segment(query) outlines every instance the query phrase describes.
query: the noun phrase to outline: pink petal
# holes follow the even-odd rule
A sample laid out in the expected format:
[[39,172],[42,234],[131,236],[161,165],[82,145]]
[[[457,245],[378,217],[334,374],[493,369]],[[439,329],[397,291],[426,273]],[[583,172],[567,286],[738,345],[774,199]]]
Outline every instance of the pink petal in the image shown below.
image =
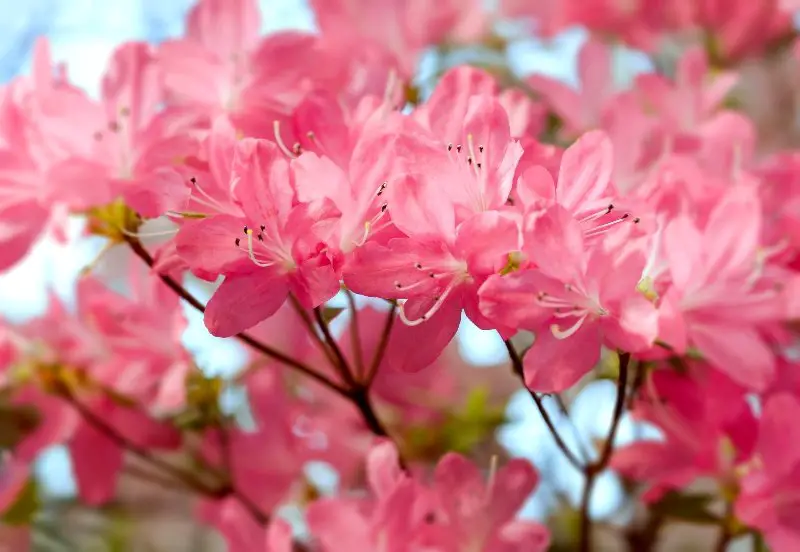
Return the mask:
[[81,423],[76,431],[69,445],[78,491],[83,502],[90,506],[99,506],[111,500],[115,496],[117,477],[123,465],[123,452],[121,448],[102,433],[87,423]]
[[236,274],[227,276],[207,304],[204,321],[210,333],[218,337],[230,337],[248,329],[273,315],[285,301],[288,293],[287,281],[285,276],[273,270],[261,269],[248,274]]
[[775,356],[756,329],[720,323],[710,325],[691,323],[689,335],[697,347],[710,363],[742,385],[757,391],[764,390],[771,382],[775,373]]
[[346,550],[354,552],[374,552],[373,538],[368,523],[357,510],[353,504],[343,503],[339,500],[324,498],[312,503],[308,508],[306,517],[311,533],[317,537],[325,551]]
[[547,327],[538,332],[533,346],[529,349],[524,358],[524,369],[526,385],[533,391],[542,392],[558,392],[566,390],[576,383],[594,367],[600,359],[600,337],[597,326],[586,320],[583,327],[573,335],[565,339],[557,339]]
[[517,513],[534,490],[539,480],[538,474],[529,461],[517,457],[508,461],[497,473],[491,487],[491,516],[499,526],[513,519]]
[[392,370],[404,372],[417,372],[427,367],[437,359],[456,334],[461,321],[461,302],[459,297],[452,297],[447,299],[437,312],[428,320],[416,326],[408,326],[399,320],[395,322],[385,356],[387,367]]
[[488,211],[475,215],[459,225],[455,244],[456,250],[460,252],[467,261],[470,274],[483,276],[497,273],[505,267],[508,262],[509,253],[518,251],[521,246],[521,241],[520,229],[516,218],[497,211]]
[[681,290],[685,290],[693,280],[702,279],[702,274],[698,272],[698,268],[703,266],[703,237],[689,218],[685,216],[679,216],[672,220],[664,231],[664,249],[674,283]]
[[265,552],[292,552],[294,549],[293,544],[293,533],[291,525],[283,519],[278,518],[271,521],[267,532],[267,546]]
[[[221,215],[198,220],[191,220],[184,223],[176,237],[176,250],[181,259],[193,269],[197,268],[209,273],[220,274],[249,262],[246,251],[246,237],[242,231],[247,222],[243,219],[226,215]],[[236,246],[235,241],[239,237],[241,246]]]
[[289,183],[289,164],[285,156],[274,143],[265,140],[246,138],[237,143],[232,175],[232,193],[239,202],[244,212],[253,223],[264,224],[288,215],[292,207],[294,193]]
[[555,201],[555,183],[549,171],[543,167],[539,166],[532,166],[523,171],[518,180],[516,188],[517,195],[524,210],[536,210],[546,208]]
[[439,239],[449,242],[455,237],[455,213],[452,200],[447,196],[445,187],[437,179],[422,175],[414,177],[408,176],[391,183],[387,190],[389,209],[393,221],[396,227],[406,235],[419,239]]
[[496,93],[498,86],[494,78],[484,71],[465,65],[450,70],[442,77],[428,101],[426,113],[431,130],[445,143],[459,144],[465,135],[462,131],[469,107],[471,98],[477,95],[492,95]]
[[583,260],[585,256],[583,234],[581,227],[569,212],[559,205],[555,205],[532,220],[531,228],[526,228],[526,238],[525,249],[531,259],[543,274],[567,283],[574,281],[582,271]]
[[613,151],[611,142],[605,133],[601,131],[590,131],[585,134],[566,150],[563,156],[559,173],[556,193],[558,202],[571,212],[578,213],[587,207],[591,208],[592,204],[606,195],[613,168]]
[[261,14],[257,0],[200,0],[190,12],[187,19],[187,36],[203,45],[207,50],[217,53],[221,59],[230,59],[235,56],[241,56],[256,45],[260,36]]
[[765,404],[762,414],[757,447],[761,455],[765,470],[771,478],[778,480],[789,476],[800,463],[800,427],[797,422],[800,418],[800,400],[786,392],[770,397]]
[[370,487],[375,494],[380,498],[388,495],[396,487],[398,483],[403,477],[403,473],[399,465],[399,456],[396,448],[394,444],[390,442],[383,442],[374,446],[367,457],[367,476]]

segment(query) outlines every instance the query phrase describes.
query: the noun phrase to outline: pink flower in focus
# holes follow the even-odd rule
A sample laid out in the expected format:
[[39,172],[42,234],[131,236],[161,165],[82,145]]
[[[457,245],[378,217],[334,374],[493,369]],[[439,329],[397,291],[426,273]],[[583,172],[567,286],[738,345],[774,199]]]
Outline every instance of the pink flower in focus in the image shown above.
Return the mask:
[[178,252],[192,269],[197,269],[207,274],[224,274],[225,279],[207,305],[205,322],[212,334],[221,337],[231,336],[251,327],[275,313],[291,292],[308,308],[320,305],[336,294],[339,289],[339,283],[325,253],[321,237],[327,216],[320,205],[294,203],[294,192],[290,186],[290,170],[288,162],[277,146],[264,140],[246,139],[239,142],[233,168],[231,193],[241,210],[237,215],[222,214],[184,224],[177,236]]

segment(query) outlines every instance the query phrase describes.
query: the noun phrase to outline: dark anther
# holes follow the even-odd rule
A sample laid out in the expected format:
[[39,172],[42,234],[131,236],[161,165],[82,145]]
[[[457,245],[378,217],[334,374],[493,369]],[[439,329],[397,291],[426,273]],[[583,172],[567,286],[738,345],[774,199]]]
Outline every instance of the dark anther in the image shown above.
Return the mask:
[[259,233],[257,237],[259,241],[263,241],[263,235]]
[[471,156],[467,158],[467,161],[469,165],[472,165],[473,161],[472,157]]
[[625,214],[621,216],[621,219],[627,219],[630,215],[629,213],[625,213]]
[[388,207],[388,205],[387,203],[383,203],[381,207],[381,212],[385,212]]
[[196,184],[197,183],[197,179],[195,177],[191,177],[190,180],[190,181],[192,184]]
[[119,124],[115,121],[111,121],[108,126],[109,130],[113,132],[117,132],[121,129],[120,128]]
[[421,263],[416,263],[415,266],[418,270],[421,270],[423,267]]
[[397,289],[401,289],[402,288],[402,284],[399,282],[395,282],[395,286]]
[[240,245],[240,238],[236,238],[235,240],[235,244],[238,248]]
[[451,151],[453,147],[453,144],[448,144],[447,148],[449,152],[450,151]]
[[429,272],[429,277],[431,278],[435,278],[435,275],[432,271],[430,274]]
[[476,163],[477,168],[480,169],[482,168],[482,163],[478,162],[480,163]]
[[265,231],[265,225],[261,224],[263,225],[260,225],[260,228],[262,232]]
[[481,152],[481,154],[484,150],[484,146],[480,145],[479,148],[479,152]]
[[436,517],[435,513],[431,512],[429,512],[424,516],[423,521],[428,524],[432,524],[436,522]]
[[248,232],[248,226],[245,225],[243,229],[243,233],[247,234]]
[[614,205],[610,203],[607,209],[607,214],[612,212],[611,211],[614,209]]
[[506,204],[512,206],[515,204],[513,198],[510,197],[506,200]]
[[462,144],[461,146],[460,144],[456,146],[457,152],[460,153],[462,148]]
[[635,223],[633,224],[638,224],[640,222],[640,218],[639,217],[635,217],[637,218],[634,218],[633,222]]
[[101,141],[103,137],[102,133],[98,131],[93,134],[93,138],[97,141]]

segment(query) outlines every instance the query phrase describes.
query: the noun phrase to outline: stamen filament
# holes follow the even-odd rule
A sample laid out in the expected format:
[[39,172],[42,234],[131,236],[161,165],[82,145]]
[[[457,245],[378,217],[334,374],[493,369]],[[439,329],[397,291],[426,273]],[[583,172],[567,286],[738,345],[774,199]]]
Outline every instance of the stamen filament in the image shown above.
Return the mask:
[[582,316],[581,315],[573,325],[565,330],[562,330],[558,324],[551,324],[550,331],[555,338],[561,340],[569,338],[576,333],[581,328],[589,313],[585,312]]
[[280,120],[273,120],[273,132],[276,140],[276,144],[279,148],[289,159],[293,159],[297,157],[295,153],[287,147],[285,143],[282,139],[280,131]]

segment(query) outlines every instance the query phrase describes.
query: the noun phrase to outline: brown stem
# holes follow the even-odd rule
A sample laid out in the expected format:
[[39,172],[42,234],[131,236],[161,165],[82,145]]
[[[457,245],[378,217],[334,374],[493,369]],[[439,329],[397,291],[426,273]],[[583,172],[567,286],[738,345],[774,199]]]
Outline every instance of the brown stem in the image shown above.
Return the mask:
[[386,352],[396,316],[396,311],[397,307],[396,303],[392,303],[388,312],[385,324],[379,342],[372,359],[369,371],[364,382],[365,387],[370,387],[377,374]]
[[156,456],[149,450],[131,441],[111,426],[107,424],[104,420],[76,398],[68,388],[64,387],[60,391],[60,395],[80,414],[84,421],[120,448],[128,451],[147,463],[159,469],[184,484],[188,488],[205,496],[221,498],[227,494],[226,489],[213,487],[203,481],[194,474],[184,470]]
[[323,338],[318,332],[314,321],[307,311],[293,294],[289,294],[289,299],[298,315],[302,319],[303,323],[311,336],[319,348],[324,354],[332,366],[336,366],[337,360]]
[[358,311],[355,299],[355,295],[348,288],[345,292],[351,316],[351,322],[350,335],[356,374],[356,378],[359,382],[364,380],[366,370],[363,357]]
[[358,387],[351,392],[350,396],[353,403],[358,409],[371,432],[377,436],[384,437],[389,437],[388,431],[385,428],[375,412],[371,402],[368,389],[362,387]]
[[[257,340],[245,332],[241,332],[235,336],[241,341],[257,351],[295,369],[320,383],[326,387],[343,396],[347,396],[347,390],[324,375],[317,372],[301,362]],[[162,273],[158,273],[161,280],[180,297],[198,311],[205,312],[205,306],[189,292],[178,282],[168,275]],[[136,255],[152,268],[155,260],[136,238],[126,237],[126,241]]]
[[[335,355],[336,361],[334,365],[340,369],[343,378],[347,387],[341,386],[324,375],[317,372],[306,365],[264,344],[243,332],[239,333],[236,337],[256,350],[285,364],[307,375],[348,400],[358,409],[371,432],[377,436],[390,438],[389,434],[380,421],[375,412],[369,396],[369,386],[357,383],[349,370],[347,361],[336,343],[327,326],[322,315],[321,309],[317,308],[315,314],[326,341]],[[171,277],[165,274],[159,273],[161,280],[179,296],[200,312],[205,312],[205,306],[193,296],[180,284]],[[138,256],[150,267],[154,267],[154,259],[136,238],[126,237],[126,240],[134,252]]]
[[578,552],[589,552],[591,548],[591,528],[592,522],[589,509],[591,497],[597,476],[605,470],[612,456],[614,443],[625,406],[626,392],[630,359],[630,353],[619,353],[619,377],[617,385],[617,395],[610,429],[599,457],[597,461],[585,467],[584,471],[586,479],[582,495],[580,508],[579,541]]
[[525,388],[533,400],[548,429],[555,441],[558,447],[570,463],[577,469],[583,471],[584,466],[566,444],[558,432],[544,405],[542,400],[537,393],[529,389],[525,383],[522,360],[510,340],[504,340],[511,361],[514,373],[520,378]]
[[335,339],[331,333],[327,323],[324,318],[321,307],[317,307],[313,310],[316,321],[322,332],[326,343],[334,355],[334,368],[338,370],[343,380],[351,389],[356,387],[356,380],[347,360]]

